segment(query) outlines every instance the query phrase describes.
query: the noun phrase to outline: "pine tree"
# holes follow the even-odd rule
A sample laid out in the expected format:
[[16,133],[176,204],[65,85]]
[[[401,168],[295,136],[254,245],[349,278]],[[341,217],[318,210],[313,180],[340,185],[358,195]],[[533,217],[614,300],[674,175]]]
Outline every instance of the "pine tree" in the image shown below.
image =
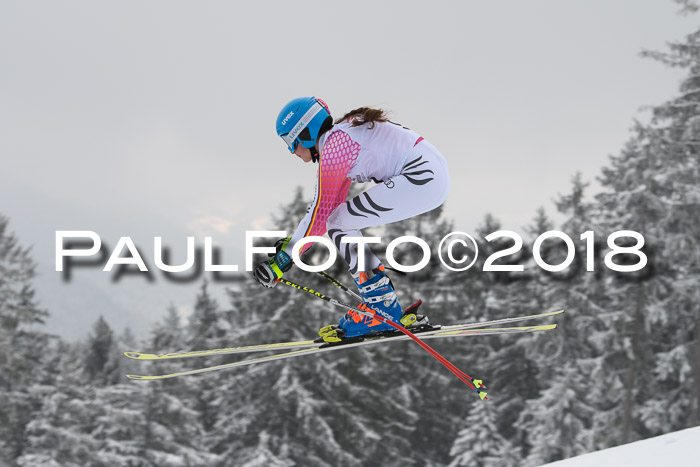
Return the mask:
[[[220,309],[218,302],[208,293],[208,282],[204,281],[197,296],[193,312],[189,319],[185,340],[188,349],[207,349],[227,346],[226,337],[231,328],[231,324],[225,315]],[[218,416],[218,412],[214,395],[218,392],[215,380],[211,378],[202,378],[198,383],[195,391],[190,391],[190,396],[194,398],[195,408],[199,414],[201,423],[205,432],[211,431],[215,426]],[[185,362],[185,365],[207,366],[213,360],[204,358],[196,361]]]
[[12,460],[20,456],[26,447],[25,428],[35,414],[36,400],[26,389],[36,382],[43,381],[47,376],[47,370],[42,353],[36,350],[50,347],[50,336],[36,328],[42,323],[49,314],[39,307],[34,296],[32,281],[35,276],[35,264],[28,249],[21,247],[16,236],[8,231],[9,220],[0,214],[0,398],[3,402],[0,406],[0,459]]
[[581,364],[572,361],[556,369],[556,373],[542,393],[541,397],[531,402],[527,410],[522,413],[519,422],[521,428],[529,433],[529,453],[524,461],[526,465],[539,465],[589,452],[592,448],[591,420],[595,410],[586,401],[585,393],[587,381],[584,375],[586,371]]
[[81,385],[78,380],[67,384],[61,384],[36,388],[42,401],[41,415],[30,422],[27,429],[28,447],[18,460],[18,464],[25,466],[79,465],[133,467],[154,467],[164,465],[183,466],[206,466],[215,465],[219,459],[204,448],[202,428],[198,420],[198,413],[158,383],[145,385],[136,383],[130,383],[102,386]]
[[[625,401],[625,439],[661,433],[700,423],[700,308],[699,304],[700,259],[696,253],[700,250],[700,159],[698,152],[700,137],[700,31],[696,31],[680,42],[672,43],[668,53],[648,52],[644,54],[668,65],[688,69],[688,77],[681,83],[679,96],[653,109],[653,119],[649,125],[636,124],[632,138],[620,154],[611,158],[611,165],[603,171],[601,182],[607,190],[598,196],[604,225],[609,232],[623,228],[643,233],[647,246],[644,250],[649,257],[649,263],[643,271],[628,278],[618,276],[615,301],[622,305],[633,325],[630,346],[630,363]],[[695,9],[693,2],[683,2],[686,12]],[[622,261],[627,258],[620,254],[615,261]],[[632,255],[630,262],[638,260]]]
[[[180,351],[193,350],[185,341],[187,331],[175,307],[171,304],[167,310],[166,316],[160,321],[154,324],[149,339],[142,345],[145,351],[153,353],[176,352]],[[162,389],[170,393],[175,394],[182,399],[193,398],[198,391],[194,382],[190,379],[172,379],[161,381]],[[190,366],[198,364],[204,365],[205,363],[191,362],[176,359],[170,361],[156,362],[148,367],[155,374],[166,374],[180,372]],[[139,364],[137,373],[143,372],[142,362],[134,362]]]
[[[664,248],[663,254],[672,268],[674,294],[663,296],[673,298],[662,302],[664,308],[671,307],[675,310],[672,343],[661,348],[654,373],[672,401],[666,406],[662,417],[649,417],[647,409],[645,424],[658,432],[658,427],[674,429],[700,424],[700,289],[697,285],[700,281],[700,221],[700,161],[698,146],[700,138],[700,30],[688,35],[683,41],[670,44],[670,52],[663,54],[647,54],[666,64],[686,69],[689,75],[681,82],[679,96],[655,108],[653,124],[656,131],[651,132],[647,147],[663,160],[663,168],[656,177],[658,184],[649,186],[665,208],[659,227],[665,231]],[[697,12],[698,6],[695,2],[681,1],[684,13]],[[661,322],[667,321],[660,306],[651,311],[654,321]]]
[[26,432],[27,440],[27,447],[17,462],[19,466],[40,466],[45,467],[63,465],[100,465],[96,456],[100,443],[91,435],[95,428],[95,417],[99,407],[94,404],[94,389],[90,386],[82,385],[74,382],[70,384],[61,384],[37,388],[36,395],[41,402],[40,416],[36,417],[28,424]]
[[464,423],[464,427],[460,430],[450,452],[452,459],[448,467],[516,467],[520,465],[518,449],[507,439],[503,437],[497,423],[497,418],[493,402],[483,401],[475,401]]
[[113,331],[101,315],[94,325],[86,345],[84,364],[86,373],[93,383],[103,385],[117,384],[123,376],[120,367],[121,356],[116,344]]
[[30,255],[30,250],[20,246],[17,238],[8,231],[9,220],[0,214],[0,385],[0,389],[7,391],[27,385],[35,367],[39,363],[34,349],[44,346],[48,337],[45,333],[37,331],[34,326],[43,323],[49,313],[39,308],[34,297],[35,293],[31,284],[35,276],[35,264]]

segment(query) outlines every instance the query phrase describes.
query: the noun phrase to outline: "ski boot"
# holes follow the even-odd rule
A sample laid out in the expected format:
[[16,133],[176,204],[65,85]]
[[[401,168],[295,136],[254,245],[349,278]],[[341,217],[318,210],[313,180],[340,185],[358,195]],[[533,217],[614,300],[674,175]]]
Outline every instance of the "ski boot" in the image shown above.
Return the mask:
[[[392,284],[385,272],[384,265],[380,266],[372,271],[370,276],[364,273],[360,273],[360,277],[355,280],[363,302],[356,308],[370,311],[386,319],[407,327],[417,324],[427,324],[427,318],[420,315],[420,320],[415,312],[420,304],[420,301],[410,307],[404,313],[400,305]],[[383,323],[371,315],[364,315],[350,309],[347,314],[339,320],[338,325],[331,325],[323,328],[318,332],[323,341],[331,343],[368,335],[380,335],[394,329],[391,325]]]

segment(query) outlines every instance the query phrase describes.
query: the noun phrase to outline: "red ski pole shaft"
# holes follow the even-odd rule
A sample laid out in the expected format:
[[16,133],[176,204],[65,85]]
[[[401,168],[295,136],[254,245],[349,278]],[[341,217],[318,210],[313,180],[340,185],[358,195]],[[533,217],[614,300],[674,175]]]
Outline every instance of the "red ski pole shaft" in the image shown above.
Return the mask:
[[[323,271],[317,273],[325,278],[345,292],[361,301],[361,297],[351,290],[346,286],[332,276]],[[431,348],[428,348],[431,350],[426,349],[438,360],[443,357]],[[474,379],[468,375],[452,365],[454,368],[456,370],[471,381]],[[452,364],[445,359],[444,359],[448,364]],[[403,330],[404,328],[402,327],[398,330]],[[442,360],[441,363],[446,364],[442,362]]]
[[[402,332],[409,337],[429,353],[444,366],[464,382],[473,390],[478,390],[471,382],[474,379],[459,369],[448,360],[423,341],[402,326],[388,320],[379,320],[390,325],[396,329]],[[376,314],[374,318],[379,318]]]
[[473,379],[468,375],[459,369],[448,360],[421,340],[411,332],[402,326],[377,314],[369,308],[361,309],[348,305],[307,287],[300,285],[286,279],[278,279],[277,281],[293,288],[306,292],[315,297],[323,300],[340,307],[352,310],[363,315],[369,315],[381,322],[388,324],[406,335],[419,345],[468,386],[473,390],[480,394],[482,398],[486,398],[484,393],[481,393],[476,386],[472,383]]

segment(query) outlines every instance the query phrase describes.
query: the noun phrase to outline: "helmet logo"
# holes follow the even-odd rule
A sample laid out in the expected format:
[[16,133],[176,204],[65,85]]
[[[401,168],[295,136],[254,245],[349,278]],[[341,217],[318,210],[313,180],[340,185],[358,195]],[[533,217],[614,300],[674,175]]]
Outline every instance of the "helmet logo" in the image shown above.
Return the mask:
[[284,125],[288,122],[288,121],[294,114],[294,112],[293,111],[289,112],[282,121],[281,124]]

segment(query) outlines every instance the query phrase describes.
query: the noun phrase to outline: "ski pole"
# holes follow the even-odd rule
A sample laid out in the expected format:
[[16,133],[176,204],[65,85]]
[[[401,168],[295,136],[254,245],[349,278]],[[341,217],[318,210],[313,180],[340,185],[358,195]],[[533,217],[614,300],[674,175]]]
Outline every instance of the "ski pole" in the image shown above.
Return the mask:
[[[317,273],[328,280],[351,296],[357,299],[361,302],[362,298],[358,294],[353,291],[329,274],[328,275],[325,271],[321,271]],[[455,367],[462,375],[471,380],[473,379],[468,375]],[[476,380],[480,385],[480,387],[486,387],[481,380]],[[431,353],[434,357],[440,359],[437,357],[444,358],[439,354],[435,355]]]
[[[281,278],[280,282],[297,289],[307,292],[314,296],[337,306],[350,309],[365,316],[370,316],[399,330],[417,343],[425,350],[446,367],[469,387],[477,392],[482,399],[487,399],[486,393],[477,389],[477,387],[483,387],[482,380],[475,380],[455,366],[444,357],[402,326],[399,325],[378,315],[372,310],[368,308],[356,308],[324,295],[316,291],[287,280]],[[333,279],[334,283],[341,288],[345,287],[338,281]],[[327,278],[333,278],[329,274]],[[473,385],[471,381],[475,381]]]
[[479,394],[481,400],[488,399],[485,392],[479,390],[477,386],[481,387],[481,380],[476,380],[460,370],[445,358],[401,325],[400,325],[377,314],[369,308],[363,309],[357,308],[346,304],[307,287],[300,285],[286,279],[282,278],[276,281],[299,290],[304,291],[313,296],[345,309],[349,309],[365,316],[370,316],[379,321],[393,327],[408,336],[436,359],[469,387]]
[[356,293],[347,287],[336,279],[325,272],[321,271],[317,273],[331,282],[349,295],[361,302],[362,298]]

